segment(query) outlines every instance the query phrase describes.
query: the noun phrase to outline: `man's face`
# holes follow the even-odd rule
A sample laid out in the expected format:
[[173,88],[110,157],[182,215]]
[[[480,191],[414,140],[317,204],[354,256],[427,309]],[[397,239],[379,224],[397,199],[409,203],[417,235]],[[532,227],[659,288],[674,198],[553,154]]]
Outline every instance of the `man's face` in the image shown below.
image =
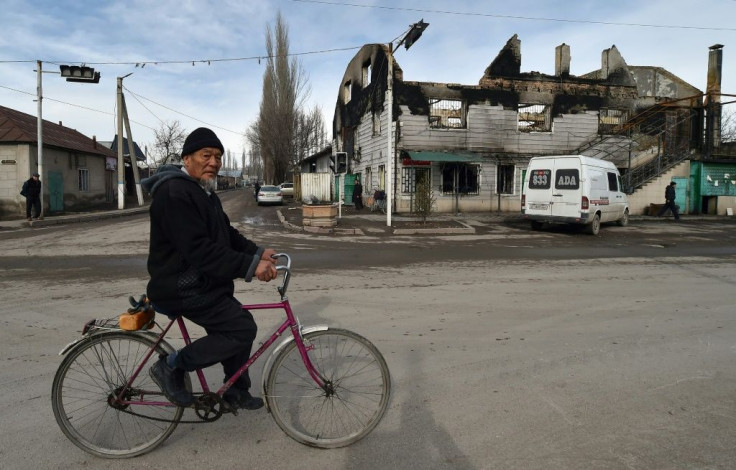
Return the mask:
[[222,165],[222,155],[219,149],[215,148],[207,147],[184,157],[183,161],[188,174],[193,178],[201,182],[203,182],[216,179],[218,172]]

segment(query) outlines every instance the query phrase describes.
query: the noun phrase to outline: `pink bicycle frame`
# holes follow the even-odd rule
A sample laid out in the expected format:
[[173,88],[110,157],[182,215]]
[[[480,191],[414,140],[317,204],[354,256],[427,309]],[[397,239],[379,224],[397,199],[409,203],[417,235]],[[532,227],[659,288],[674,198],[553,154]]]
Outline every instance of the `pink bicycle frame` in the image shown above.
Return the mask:
[[[270,310],[281,309],[285,311],[287,318],[256,351],[252,354],[248,360],[216,393],[222,396],[249,367],[288,329],[290,328],[303,362],[308,372],[318,386],[325,389],[328,381],[315,368],[308,355],[309,347],[305,346],[301,335],[300,326],[285,295],[288,284],[289,271],[287,266],[283,284],[279,289],[281,296],[281,302],[271,303],[242,305],[242,310]],[[154,344],[145,356],[125,385],[119,392],[116,398],[116,403],[122,405],[175,406],[167,401],[144,401],[142,396],[140,400],[128,400],[124,398],[127,390],[131,389],[134,382],[155,351],[175,322],[177,322],[186,346],[192,342],[182,317],[177,317],[169,322],[157,337]],[[196,373],[204,393],[208,393],[210,389],[202,370],[197,368]]]

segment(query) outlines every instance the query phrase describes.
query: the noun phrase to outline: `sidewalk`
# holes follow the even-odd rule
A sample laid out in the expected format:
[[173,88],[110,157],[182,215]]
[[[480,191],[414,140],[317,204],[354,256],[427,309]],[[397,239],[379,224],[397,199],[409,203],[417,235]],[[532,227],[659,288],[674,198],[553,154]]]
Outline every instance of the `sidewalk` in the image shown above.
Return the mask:
[[9,220],[0,220],[0,231],[5,230],[15,230],[23,228],[44,227],[59,224],[63,224],[87,222],[119,217],[134,215],[148,212],[150,205],[145,205],[132,208],[73,213],[47,216],[40,220],[27,221],[25,218],[21,218]]

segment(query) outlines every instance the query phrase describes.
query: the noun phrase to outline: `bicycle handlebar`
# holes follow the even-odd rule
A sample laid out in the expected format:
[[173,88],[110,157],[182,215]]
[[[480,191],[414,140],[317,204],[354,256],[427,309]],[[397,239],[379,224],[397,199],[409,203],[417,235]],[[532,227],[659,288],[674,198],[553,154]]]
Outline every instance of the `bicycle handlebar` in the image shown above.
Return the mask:
[[279,271],[283,271],[284,275],[282,283],[277,289],[283,300],[285,299],[286,292],[288,288],[289,279],[291,274],[291,259],[289,255],[285,253],[278,253],[273,255],[272,254],[272,258],[277,260],[281,259],[285,259],[286,264],[282,265],[277,265],[276,268],[277,272]]

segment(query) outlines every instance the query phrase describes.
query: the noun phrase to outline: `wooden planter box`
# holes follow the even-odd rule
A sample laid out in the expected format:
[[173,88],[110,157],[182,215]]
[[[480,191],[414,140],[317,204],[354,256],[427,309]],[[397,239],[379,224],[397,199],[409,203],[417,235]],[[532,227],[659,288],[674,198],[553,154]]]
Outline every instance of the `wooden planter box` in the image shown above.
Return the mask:
[[336,204],[331,204],[327,205],[302,205],[303,226],[328,227],[337,226],[337,214],[338,210]]

